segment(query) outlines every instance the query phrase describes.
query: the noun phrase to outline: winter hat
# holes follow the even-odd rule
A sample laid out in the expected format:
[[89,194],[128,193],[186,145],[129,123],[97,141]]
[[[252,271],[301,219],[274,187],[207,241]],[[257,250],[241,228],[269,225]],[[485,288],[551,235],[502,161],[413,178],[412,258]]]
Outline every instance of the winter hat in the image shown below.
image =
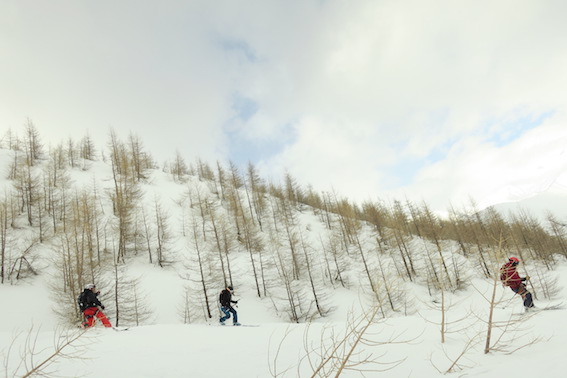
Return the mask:
[[518,264],[521,261],[518,258],[514,257],[510,257],[509,260],[510,262]]
[[91,283],[86,285],[85,284],[85,289],[92,289],[96,287],[96,285]]

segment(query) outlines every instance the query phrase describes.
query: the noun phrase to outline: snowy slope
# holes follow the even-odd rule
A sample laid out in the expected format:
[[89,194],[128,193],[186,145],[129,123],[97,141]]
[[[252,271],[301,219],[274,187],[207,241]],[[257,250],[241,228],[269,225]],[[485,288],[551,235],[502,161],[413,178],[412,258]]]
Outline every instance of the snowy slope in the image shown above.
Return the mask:
[[[319,290],[332,311],[310,323],[290,323],[280,304],[281,287],[270,287],[271,297],[257,298],[247,254],[237,249],[231,262],[235,277],[239,319],[244,324],[256,327],[217,326],[218,310],[206,324],[202,319],[191,324],[183,324],[180,313],[185,293],[196,289],[182,277],[193,269],[189,257],[192,253],[181,226],[187,219],[188,204],[180,201],[188,190],[198,190],[214,199],[209,186],[193,177],[183,184],[175,183],[169,174],[154,169],[142,186],[144,208],[153,209],[158,202],[167,212],[173,234],[171,253],[173,263],[162,268],[148,262],[145,255],[133,256],[128,263],[128,275],[139,280],[153,314],[150,321],[124,332],[116,332],[98,327],[82,333],[57,317],[54,310],[61,306],[61,293],[52,289],[57,267],[52,258],[57,245],[46,243],[38,247],[36,254],[40,274],[16,283],[0,285],[0,349],[4,376],[20,376],[31,369],[30,358],[33,353],[36,364],[53,354],[55,340],[64,335],[82,335],[64,351],[68,358],[57,356],[44,372],[46,376],[125,377],[268,377],[274,375],[287,377],[310,376],[321,360],[317,353],[338,346],[335,360],[322,370],[322,377],[338,369],[338,361],[346,356],[355,339],[339,344],[348,329],[372,308],[360,261],[354,256],[344,277],[350,284],[349,289],[326,285]],[[516,372],[533,374],[542,366],[550,366],[546,371],[547,377],[562,377],[567,367],[560,344],[567,335],[567,327],[563,323],[567,310],[547,311],[523,317],[520,298],[498,284],[495,290],[500,301],[494,314],[497,320],[511,323],[504,335],[495,329],[494,339],[501,337],[500,349],[485,356],[483,352],[489,306],[485,298],[490,296],[493,283],[476,277],[482,275],[474,269],[476,263],[458,256],[457,261],[465,266],[471,282],[463,289],[446,297],[453,305],[446,314],[450,322],[445,344],[440,339],[439,294],[430,295],[422,283],[398,282],[399,289],[408,295],[403,301],[405,306],[385,319],[378,313],[352,355],[351,362],[362,362],[352,370],[345,370],[341,376],[361,376],[357,369],[368,371],[365,376],[404,377],[439,377],[463,354],[453,370],[461,376],[501,376]],[[101,193],[113,186],[108,164],[90,161],[86,169],[74,169],[69,172],[75,190],[96,188]],[[314,256],[323,256],[321,240],[330,236],[320,219],[308,209],[297,213],[298,228]],[[557,277],[559,292],[553,302],[567,302],[567,263],[560,259],[557,269],[548,275]],[[417,265],[428,243],[416,239],[407,241],[416,254]],[[6,171],[13,152],[0,150],[0,169]],[[112,305],[104,300],[109,288],[99,286],[110,320],[114,321]],[[0,178],[0,190],[10,191],[11,182]],[[363,243],[370,243],[374,237],[362,231]],[[102,206],[107,214],[113,213],[107,198]],[[449,242],[446,253],[456,249]],[[548,303],[537,300],[537,306],[542,307]],[[23,227],[17,235],[31,231]],[[363,329],[366,323],[362,322],[357,329]]]
[[[88,331],[72,346],[64,351],[76,358],[61,358],[48,369],[59,376],[112,377],[219,377],[228,374],[235,377],[266,377],[276,370],[286,377],[309,376],[312,369],[306,359],[306,345],[311,350],[318,350],[322,342],[328,346],[332,335],[339,340],[344,333],[347,318],[333,317],[310,324],[291,324],[278,322],[255,301],[252,293],[241,293],[239,314],[243,323],[259,325],[255,327],[217,326],[213,320],[210,325],[167,324],[158,318],[156,324],[131,328],[127,331],[117,332],[99,327]],[[402,377],[439,377],[443,375],[437,370],[446,371],[463,351],[470,339],[476,340],[459,362],[458,376],[483,377],[496,377],[516,373],[529,376],[540,374],[545,365],[545,377],[563,377],[567,364],[563,347],[567,332],[564,320],[567,310],[544,311],[522,317],[521,301],[508,290],[497,287],[498,295],[503,297],[502,305],[496,308],[495,318],[500,320],[519,319],[520,323],[511,327],[504,339],[514,337],[514,341],[503,347],[506,351],[483,354],[486,324],[475,316],[486,319],[489,307],[482,296],[490,293],[491,283],[476,279],[473,286],[450,299],[456,305],[447,312],[448,321],[459,321],[450,327],[445,344],[441,344],[439,331],[440,311],[431,308],[426,296],[416,289],[420,312],[406,317],[401,315],[378,321],[365,333],[369,342],[360,346],[361,355],[355,354],[354,360],[364,357],[377,358],[381,365],[365,364],[360,369],[385,369],[388,363],[399,364],[384,373],[370,372],[366,376]],[[31,335],[37,338],[36,350],[48,348],[35,358],[49,354],[53,347],[54,331],[50,321],[33,315],[39,312],[15,304],[35,297],[33,293],[11,286],[0,289],[0,303],[12,303],[9,311],[3,310],[0,343],[4,348],[14,341],[17,329],[22,331],[10,353],[8,372],[14,372],[32,317],[36,326]],[[558,300],[567,303],[567,264],[563,263],[555,274],[560,280],[561,292]],[[147,279],[149,284],[161,292],[168,289],[161,277],[148,274]],[[338,294],[335,299],[338,305],[350,305],[350,297]],[[10,313],[19,315],[19,322],[11,323]],[[353,370],[344,372],[345,377],[361,375]],[[312,363],[317,364],[316,352],[311,352]],[[60,329],[57,331],[75,333],[81,331]],[[37,327],[43,320],[41,329],[36,333]],[[547,303],[536,302],[541,308]],[[495,337],[501,335],[495,330]]]

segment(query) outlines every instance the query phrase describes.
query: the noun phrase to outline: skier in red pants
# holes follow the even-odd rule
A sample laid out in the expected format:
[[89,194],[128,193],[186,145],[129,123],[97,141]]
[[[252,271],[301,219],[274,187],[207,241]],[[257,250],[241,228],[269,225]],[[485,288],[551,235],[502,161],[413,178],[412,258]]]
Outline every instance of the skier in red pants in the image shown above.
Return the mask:
[[82,328],[89,328],[93,326],[95,322],[95,317],[101,321],[105,327],[112,327],[111,323],[106,316],[101,310],[104,310],[105,308],[97,297],[100,292],[96,290],[96,286],[93,284],[87,284],[85,287],[83,292],[79,295],[78,302],[80,308],[83,313],[85,320],[82,324]]
[[500,278],[503,284],[504,285],[510,287],[510,289],[521,296],[524,301],[524,306],[527,312],[534,307],[533,301],[532,294],[528,291],[524,282],[531,278],[528,276],[522,278],[517,271],[517,267],[520,262],[518,258],[514,257],[510,257],[508,262],[502,266],[500,271],[501,275]]

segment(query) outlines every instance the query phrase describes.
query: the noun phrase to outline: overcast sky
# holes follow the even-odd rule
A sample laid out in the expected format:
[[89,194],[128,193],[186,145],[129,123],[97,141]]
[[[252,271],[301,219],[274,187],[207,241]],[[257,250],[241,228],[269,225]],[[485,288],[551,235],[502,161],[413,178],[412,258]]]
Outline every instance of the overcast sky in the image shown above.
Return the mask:
[[527,195],[547,188],[567,167],[567,2],[561,0],[459,1],[254,0],[224,1],[123,0],[69,1],[0,0],[0,130],[21,130],[29,117],[47,143],[58,143],[68,137],[79,139],[87,133],[100,145],[106,144],[111,127],[123,138],[134,131],[160,163],[173,157],[177,148],[190,162],[196,157],[213,162],[232,160],[239,164],[254,163],[266,178],[279,180],[287,169],[301,184],[336,192],[355,200],[389,198],[424,200],[437,209],[463,204],[472,196],[481,206]]

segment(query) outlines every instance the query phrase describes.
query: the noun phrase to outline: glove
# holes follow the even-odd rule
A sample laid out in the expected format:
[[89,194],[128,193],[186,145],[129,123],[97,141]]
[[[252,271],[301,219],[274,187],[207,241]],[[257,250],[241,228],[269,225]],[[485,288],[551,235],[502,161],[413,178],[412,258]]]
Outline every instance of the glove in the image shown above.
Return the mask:
[[100,306],[103,311],[105,308],[105,307],[106,306],[102,305]]
[[234,302],[236,303],[234,304],[238,304],[238,300]]
[[525,278],[526,281],[530,280],[530,278],[531,277],[527,276]]

